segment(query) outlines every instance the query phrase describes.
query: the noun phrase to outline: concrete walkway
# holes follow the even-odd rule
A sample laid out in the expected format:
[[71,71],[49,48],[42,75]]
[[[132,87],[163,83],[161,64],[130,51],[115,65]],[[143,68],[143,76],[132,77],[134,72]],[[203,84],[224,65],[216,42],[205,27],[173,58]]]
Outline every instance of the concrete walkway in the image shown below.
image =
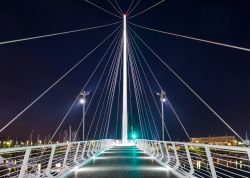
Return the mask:
[[81,168],[80,168],[70,175],[69,174],[68,178],[177,178],[172,174],[165,168],[160,165],[150,157],[134,146],[115,146],[90,162]]

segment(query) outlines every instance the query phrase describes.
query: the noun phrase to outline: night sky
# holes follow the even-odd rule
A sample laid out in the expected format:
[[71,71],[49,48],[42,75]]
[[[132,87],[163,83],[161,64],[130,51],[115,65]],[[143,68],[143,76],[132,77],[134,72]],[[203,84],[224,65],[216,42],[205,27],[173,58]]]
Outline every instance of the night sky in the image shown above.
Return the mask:
[[[250,56],[249,52],[192,41],[132,27],[143,39],[168,64],[211,106],[243,137],[246,131],[250,131]],[[0,45],[0,124],[1,128],[83,57],[115,29],[119,24],[112,26],[94,30],[16,43]],[[128,20],[134,23],[161,30],[243,47],[250,48],[250,3],[246,0],[205,0],[201,1],[195,0],[169,0],[141,15]],[[4,41],[77,29],[117,22],[121,20],[96,8],[82,0],[47,0],[33,1],[29,0],[19,1],[0,1],[0,41]],[[9,127],[0,134],[0,138],[10,137],[14,138],[27,139],[32,129],[34,129],[34,135],[40,134],[42,137],[54,131],[69,108],[71,104],[97,65],[113,38],[113,37],[90,56],[75,70],[19,118]],[[192,94],[137,40],[149,64],[152,68],[188,131],[192,137],[233,134]],[[170,109],[168,105],[165,105],[165,121],[173,140],[188,140]],[[80,104],[76,104],[60,130],[68,129],[69,124],[76,130],[81,120],[82,111]],[[86,127],[88,128],[102,90],[100,89],[94,99],[89,111],[86,116]],[[91,97],[99,79],[104,66],[105,61],[86,88],[90,93]],[[156,0],[143,0],[131,15],[138,13],[157,2]],[[110,126],[109,137],[114,138],[115,134],[116,106],[114,106]],[[114,13],[118,14],[106,0],[93,0],[91,1]],[[135,102],[132,101],[134,128],[139,133],[139,126]],[[117,0],[123,11],[127,10],[131,1]],[[155,94],[159,89],[147,69],[147,74]],[[155,106],[153,112],[159,133],[160,135],[160,119]],[[155,130],[153,138],[156,138]]]

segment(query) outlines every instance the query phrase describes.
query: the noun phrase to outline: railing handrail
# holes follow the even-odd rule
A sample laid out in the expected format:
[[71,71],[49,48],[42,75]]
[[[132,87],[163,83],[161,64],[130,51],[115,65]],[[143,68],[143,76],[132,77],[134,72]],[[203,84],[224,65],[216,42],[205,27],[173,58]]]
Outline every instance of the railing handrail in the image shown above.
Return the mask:
[[85,163],[92,158],[104,151],[112,147],[114,143],[114,139],[105,139],[101,140],[94,140],[84,141],[68,142],[55,144],[51,144],[31,146],[22,147],[6,148],[0,149],[0,154],[1,162],[0,167],[1,169],[0,173],[0,177],[17,177],[21,178],[25,177],[31,173],[34,177],[40,177],[41,174],[43,178],[44,177],[61,177],[66,175],[72,170]]
[[[49,144],[45,144],[30,146],[19,147],[3,148],[0,149],[0,153],[4,152],[19,151],[27,149],[31,148],[29,149],[43,148],[47,147],[60,146],[64,146],[70,143],[71,144],[84,143],[88,142],[101,141],[99,140],[89,140],[87,141],[83,141],[67,142],[59,143]],[[104,140],[113,140],[111,139],[101,139]]]
[[[215,148],[224,149],[228,149],[237,151],[241,150],[239,151],[246,151],[250,150],[250,148],[248,147],[233,146],[225,145],[219,145],[205,144],[195,143],[187,142],[183,142],[169,141],[153,140],[148,140],[146,141],[151,141],[163,143],[171,143],[180,144],[185,145],[183,144],[190,146],[205,147]],[[145,139],[136,139],[139,140],[147,140]]]
[[203,177],[207,178],[228,177],[239,177],[246,178],[250,177],[250,148],[246,147],[217,145],[202,144],[186,142],[177,142],[154,140],[139,139],[135,141],[138,147],[143,150],[151,156],[158,162],[162,165],[169,168],[177,177],[185,178],[186,177]]

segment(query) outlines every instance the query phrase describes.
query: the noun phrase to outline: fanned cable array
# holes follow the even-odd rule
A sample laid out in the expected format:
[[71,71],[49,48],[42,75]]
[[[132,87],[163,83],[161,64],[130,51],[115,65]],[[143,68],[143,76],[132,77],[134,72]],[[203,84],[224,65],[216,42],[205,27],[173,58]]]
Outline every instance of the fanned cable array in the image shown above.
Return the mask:
[[[129,21],[143,14],[157,6],[163,4],[165,0],[158,1],[140,12],[133,13],[142,2],[141,0],[132,0],[126,12],[128,23],[128,27],[126,30],[128,36],[127,43],[128,71],[128,95],[128,108],[129,132],[140,131],[140,138],[160,140],[159,125],[164,120],[163,125],[163,129],[166,133],[168,140],[172,140],[169,129],[171,125],[166,119],[162,118],[160,103],[157,99],[156,91],[153,88],[157,87],[157,91],[168,90],[162,87],[161,81],[157,79],[156,74],[148,60],[159,60],[186,88],[234,134],[243,141],[242,137],[228,124],[224,118],[199,95],[167,62],[146,42],[145,37],[137,32],[136,29],[145,30],[184,39],[198,42],[210,45],[215,45],[233,50],[238,50],[249,53],[250,49],[233,45],[218,42],[160,30],[149,27]],[[54,131],[49,141],[53,141],[79,99],[81,94],[90,83],[94,81],[93,76],[98,75],[99,79],[94,89],[89,96],[87,103],[87,107],[84,114],[88,114],[86,118],[88,122],[86,139],[105,139],[109,138],[120,139],[122,110],[121,93],[123,91],[122,84],[122,70],[124,66],[122,62],[123,54],[123,36],[120,21],[114,23],[57,33],[0,42],[0,45],[15,44],[25,41],[47,38],[51,38],[55,36],[63,35],[90,30],[96,30],[107,27],[115,26],[114,30],[82,58],[41,94],[6,124],[0,129],[0,133],[2,132],[25,113],[37,102],[53,88],[69,75],[94,53],[101,46],[107,45],[107,47],[92,73],[84,84],[81,89],[72,100],[72,103]],[[120,20],[124,14],[122,9],[116,0],[107,0],[107,2],[114,11],[107,10],[100,5],[89,0],[83,0],[87,3]],[[191,128],[187,129],[184,123],[177,112],[167,92],[166,97],[166,101],[185,134],[188,141],[191,141]],[[80,128],[84,126],[82,119],[78,125],[73,141],[75,141],[79,135]],[[155,58],[148,58],[145,53],[146,48]],[[90,107],[92,107],[92,112],[90,112]]]

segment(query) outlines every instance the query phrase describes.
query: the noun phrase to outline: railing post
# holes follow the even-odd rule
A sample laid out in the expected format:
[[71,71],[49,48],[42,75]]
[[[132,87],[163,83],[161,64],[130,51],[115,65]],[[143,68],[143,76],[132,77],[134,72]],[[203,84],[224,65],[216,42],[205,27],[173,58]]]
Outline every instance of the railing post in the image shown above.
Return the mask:
[[83,142],[84,144],[81,157],[82,157],[83,161],[85,159],[84,156],[85,150],[88,143],[89,142],[84,141],[86,142]]
[[79,153],[80,142],[78,142],[75,154],[74,159],[75,164],[79,164],[77,161],[78,151]]
[[26,149],[23,161],[21,169],[19,174],[19,178],[23,178],[25,173],[25,171],[27,167],[28,162],[31,150],[29,147],[28,149]]
[[65,154],[64,159],[62,166],[64,169],[66,165],[66,163],[70,149],[71,144],[69,143],[68,142],[67,147]]
[[167,153],[167,162],[165,163],[169,164],[170,160],[170,155],[168,149],[167,143],[165,141],[165,149]]
[[214,165],[211,153],[209,148],[206,146],[205,149],[207,157],[211,172],[212,176],[212,178],[217,178],[217,177]]
[[142,141],[140,141],[140,148],[144,151],[148,152],[148,141],[144,140]]
[[249,160],[250,162],[250,148],[247,148],[248,161]]
[[188,175],[190,176],[193,175],[194,171],[194,169],[191,157],[188,146],[186,145],[188,144],[184,144],[187,156],[190,168],[190,171]]
[[146,143],[146,140],[144,144],[144,141],[140,140],[138,140],[137,143],[138,147],[142,150],[146,152],[148,152],[148,140]]
[[98,153],[102,152],[101,151],[101,141],[98,141]]
[[93,142],[89,141],[89,145],[87,153],[88,159],[90,157],[89,154],[91,147],[91,143]]
[[180,164],[180,163],[178,155],[175,144],[173,142],[172,145],[173,147],[176,160],[176,166],[175,164],[174,169],[178,170],[177,169],[179,168]]
[[142,147],[144,151],[148,152],[149,151],[148,147],[149,149],[148,145],[148,141],[147,140],[143,140],[141,143],[141,147]]
[[157,153],[158,154],[154,155],[154,157],[158,157],[159,153],[158,142],[155,142],[155,146]]
[[150,147],[151,149],[150,154],[153,155],[155,154],[155,150],[154,143],[153,141],[150,141]]
[[103,143],[104,145],[103,140],[101,140],[100,143],[100,152],[104,151],[103,150]]
[[56,145],[53,145],[52,148],[49,160],[46,171],[47,176],[48,175],[50,175],[50,170],[52,166],[52,163],[55,151]]
[[140,144],[143,144],[143,148],[145,152],[146,151],[148,153],[150,153],[150,148],[152,148],[148,145],[150,145],[150,141],[145,141],[147,140],[141,142],[143,143]]
[[91,150],[92,156],[95,156],[94,150],[96,146],[96,141],[95,142],[94,140],[93,145]]
[[100,141],[99,149],[101,153],[103,150],[103,141]]
[[95,152],[97,155],[100,151],[99,150],[99,141],[96,141],[96,145]]
[[159,142],[161,155],[160,162],[164,157],[164,156],[162,148],[162,144],[163,143]]
[[[146,142],[144,145],[144,141],[140,140],[138,140],[137,143],[138,147],[142,150],[146,152],[147,152],[147,148],[149,148],[145,146],[147,146]],[[145,149],[145,147],[146,147],[146,148]]]
[[151,142],[152,148],[152,156],[154,156],[156,151],[155,148],[155,142],[153,141]]

